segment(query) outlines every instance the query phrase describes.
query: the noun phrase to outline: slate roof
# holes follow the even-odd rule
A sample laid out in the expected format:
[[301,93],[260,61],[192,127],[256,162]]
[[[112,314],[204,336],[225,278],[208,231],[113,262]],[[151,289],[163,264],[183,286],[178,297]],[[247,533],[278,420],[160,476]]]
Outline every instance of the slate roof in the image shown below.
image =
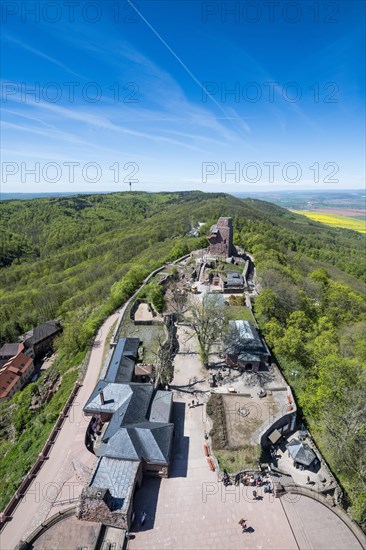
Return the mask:
[[138,358],[138,351],[140,340],[137,338],[124,338],[119,340],[114,350],[106,373],[105,380],[109,382],[120,383],[126,383],[131,382],[133,376],[135,364]]
[[300,441],[295,438],[290,441],[286,446],[286,447],[290,454],[293,460],[298,463],[308,466],[315,460],[316,456],[312,449],[305,443]]
[[149,420],[152,422],[169,422],[170,420],[171,411],[173,399],[173,393],[160,390],[158,390],[155,395],[151,407],[150,415]]
[[[112,415],[107,427],[101,438],[101,444],[96,450],[97,456],[103,456],[125,460],[139,461],[144,460],[148,462],[163,464],[168,464],[173,434],[173,424],[169,422],[172,403],[172,393],[160,390],[155,393],[152,385],[141,383],[118,384],[110,383],[105,380],[100,380],[97,385],[84,408],[85,412],[91,414],[109,413]],[[104,405],[101,401],[100,394],[103,390]]]
[[227,286],[243,286],[244,282],[244,280],[241,274],[237,272],[228,272],[227,275]]
[[0,349],[0,357],[6,357],[8,358],[16,356],[18,353],[22,351],[24,347],[23,344],[19,343],[5,343]]
[[172,440],[173,428],[173,424],[159,423],[144,422],[128,427],[120,427],[106,443],[104,436],[101,444],[95,453],[99,456],[105,456],[122,460],[136,461],[143,460],[147,462],[162,464],[168,464]]
[[[115,384],[110,383],[100,379],[84,407],[84,412],[91,414],[110,413],[112,414],[120,408],[122,413],[124,405],[127,409],[132,392],[129,385]],[[104,404],[102,404],[100,396],[101,391],[103,392],[104,400]]]
[[25,334],[24,344],[26,348],[33,346],[38,343],[57,334],[61,331],[60,323],[56,320],[49,320],[33,329]]
[[116,460],[111,458],[103,457],[99,460],[89,487],[109,489],[114,501],[114,508],[122,511],[128,507],[136,476],[139,466],[138,462]]

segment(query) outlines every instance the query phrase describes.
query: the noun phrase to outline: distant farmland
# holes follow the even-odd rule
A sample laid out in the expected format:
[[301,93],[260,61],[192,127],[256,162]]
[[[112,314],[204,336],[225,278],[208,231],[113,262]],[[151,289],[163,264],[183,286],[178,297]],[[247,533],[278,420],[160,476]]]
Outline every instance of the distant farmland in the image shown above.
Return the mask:
[[353,230],[362,233],[366,233],[366,221],[364,220],[346,216],[320,212],[297,210],[292,210],[292,212],[303,215],[313,220],[335,227],[343,228]]

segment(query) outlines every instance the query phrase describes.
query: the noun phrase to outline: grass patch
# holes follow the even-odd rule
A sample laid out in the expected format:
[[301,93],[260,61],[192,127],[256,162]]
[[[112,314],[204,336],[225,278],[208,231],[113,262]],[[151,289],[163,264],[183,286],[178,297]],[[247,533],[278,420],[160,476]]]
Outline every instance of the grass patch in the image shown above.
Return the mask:
[[257,468],[261,453],[260,445],[245,445],[237,449],[218,450],[214,452],[221,470],[225,470],[229,473],[235,473],[247,469],[252,469]]
[[159,337],[163,342],[166,338],[166,336],[163,325],[135,325],[133,321],[130,318],[130,312],[133,304],[131,304],[125,313],[121,327],[118,334],[118,338],[138,338],[143,342],[144,356],[144,361],[150,363],[156,362],[156,356],[159,346]]
[[254,319],[252,313],[250,309],[244,306],[228,306],[227,305],[226,310],[228,316],[228,320],[244,320],[254,322]]
[[107,356],[107,355],[111,348],[110,345],[110,341],[112,337],[113,333],[114,330],[118,321],[118,318],[112,325],[108,333],[104,344],[103,355],[101,366],[101,371],[103,367]]
[[366,229],[365,220],[358,219],[351,217],[333,214],[328,214],[320,212],[305,211],[299,210],[292,210],[292,212],[305,216],[313,220],[335,227],[343,228],[348,229],[362,233],[366,233]]

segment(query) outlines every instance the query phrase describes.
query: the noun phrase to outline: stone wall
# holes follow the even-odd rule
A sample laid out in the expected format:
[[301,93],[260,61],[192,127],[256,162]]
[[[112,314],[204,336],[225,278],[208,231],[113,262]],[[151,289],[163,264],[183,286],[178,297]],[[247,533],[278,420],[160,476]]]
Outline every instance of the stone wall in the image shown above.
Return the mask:
[[217,223],[217,232],[210,235],[208,239],[210,244],[209,247],[209,253],[213,255],[228,257],[232,256],[234,254],[233,239],[233,233],[232,218],[220,218]]
[[76,513],[77,518],[81,520],[101,523],[105,525],[127,530],[130,528],[133,509],[133,500],[135,488],[141,486],[143,474],[140,462],[133,484],[129,489],[124,499],[117,499],[112,496],[108,488],[103,488],[87,486],[82,491],[78,507]]
[[114,500],[109,490],[108,489],[89,487],[85,487],[82,492],[78,509],[76,514],[78,519],[86,521],[97,522],[122,529],[128,529],[128,510],[129,506],[116,510],[114,510]]

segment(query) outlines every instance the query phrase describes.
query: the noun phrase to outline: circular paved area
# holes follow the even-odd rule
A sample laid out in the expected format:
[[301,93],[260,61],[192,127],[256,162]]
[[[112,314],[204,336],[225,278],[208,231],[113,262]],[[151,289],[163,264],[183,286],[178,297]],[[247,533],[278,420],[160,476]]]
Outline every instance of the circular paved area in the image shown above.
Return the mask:
[[321,503],[303,495],[286,494],[281,500],[285,512],[295,536],[300,549],[333,550],[346,550],[361,549],[362,547],[352,532],[344,522],[331,510]]

